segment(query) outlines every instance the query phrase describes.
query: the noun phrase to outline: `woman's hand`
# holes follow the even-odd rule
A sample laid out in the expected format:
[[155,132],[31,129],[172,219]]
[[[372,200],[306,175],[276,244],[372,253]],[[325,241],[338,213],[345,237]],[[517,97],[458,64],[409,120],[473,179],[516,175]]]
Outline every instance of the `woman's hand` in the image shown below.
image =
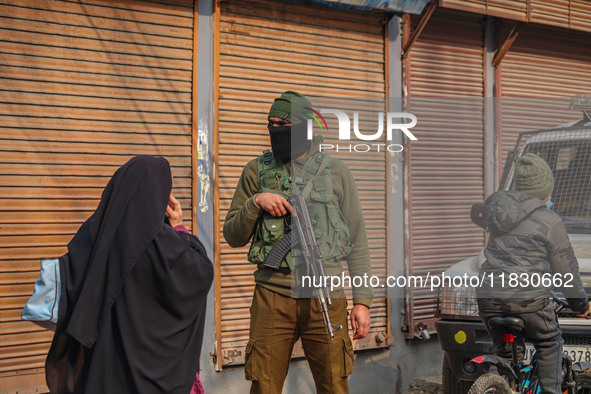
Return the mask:
[[169,199],[169,203],[166,209],[166,214],[169,219],[170,223],[173,228],[183,224],[183,217],[182,219],[183,214],[180,202],[170,193]]

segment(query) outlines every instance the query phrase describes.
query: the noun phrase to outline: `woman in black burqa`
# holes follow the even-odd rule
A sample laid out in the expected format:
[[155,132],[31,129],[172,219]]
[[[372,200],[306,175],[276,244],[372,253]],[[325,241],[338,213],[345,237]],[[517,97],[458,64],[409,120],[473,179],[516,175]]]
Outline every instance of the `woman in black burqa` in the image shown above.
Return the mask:
[[213,276],[213,267],[200,241],[195,236],[174,231],[166,213],[171,195],[172,179],[169,164],[164,158],[141,156],[132,159],[116,171],[103,193],[98,208],[82,226],[68,245],[69,252],[62,266],[63,293],[60,302],[60,317],[46,363],[47,383],[52,393],[143,393],[189,393],[198,369],[204,326],[206,298]]

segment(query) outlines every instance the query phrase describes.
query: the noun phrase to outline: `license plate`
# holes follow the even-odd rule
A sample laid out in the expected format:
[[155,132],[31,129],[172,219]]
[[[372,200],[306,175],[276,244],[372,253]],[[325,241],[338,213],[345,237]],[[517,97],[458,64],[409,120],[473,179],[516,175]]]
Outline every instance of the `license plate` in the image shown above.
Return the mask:
[[[582,346],[575,346],[563,345],[563,354],[567,355],[571,358],[573,362],[586,361],[591,361],[591,348]],[[526,344],[525,357],[524,359],[525,363],[531,362],[532,357],[535,353],[535,348],[530,344]]]

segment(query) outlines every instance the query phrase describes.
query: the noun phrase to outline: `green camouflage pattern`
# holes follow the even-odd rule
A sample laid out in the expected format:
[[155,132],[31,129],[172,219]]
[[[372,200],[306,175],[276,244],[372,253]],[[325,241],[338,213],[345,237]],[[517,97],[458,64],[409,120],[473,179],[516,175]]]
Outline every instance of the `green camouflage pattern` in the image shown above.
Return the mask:
[[[339,159],[332,157],[329,165],[332,182],[332,190],[338,202],[339,210],[350,231],[352,249],[346,258],[350,276],[372,276],[372,271],[365,222],[354,178],[349,168]],[[256,228],[263,215],[263,210],[256,204],[255,199],[259,192],[257,157],[246,164],[236,186],[230,207],[226,216],[223,228],[223,235],[229,246],[234,247],[241,247],[247,245],[252,240]],[[283,296],[289,297],[293,295],[291,270],[287,267],[275,270],[258,263],[258,268],[254,273],[254,278],[256,283]],[[319,147],[323,140],[321,136],[315,134],[309,151],[304,157],[285,163],[286,169],[300,172],[309,158],[319,152]],[[361,304],[371,307],[373,295],[373,287],[352,287],[354,304]],[[339,263],[332,266],[326,266],[327,275],[335,275],[340,276],[343,272],[343,265]]]
[[[575,311],[584,311],[587,307],[587,297],[580,278],[578,264],[561,218],[555,213],[548,209],[542,201],[526,193],[510,191],[500,191],[490,196],[486,202],[486,218],[489,234],[489,241],[483,252],[486,259],[480,270],[481,285],[476,291],[480,311],[490,312],[518,313],[539,311],[547,305],[551,291],[559,291],[567,298],[570,308]],[[553,279],[548,281],[536,280],[545,276],[549,278],[557,278],[573,287],[565,287]],[[511,277],[520,279],[510,281]]]
[[[267,151],[257,159],[258,173],[258,192],[272,192],[280,194],[287,199],[293,193],[302,194],[305,198],[311,221],[314,225],[314,234],[318,243],[321,247],[325,266],[340,267],[340,261],[346,258],[350,253],[353,245],[350,230],[340,211],[338,199],[334,192],[332,177],[330,171],[330,156],[318,152],[308,158],[305,164],[296,177],[291,177],[289,171],[281,160],[276,160],[271,152]],[[290,229],[285,217],[275,217],[264,211],[261,218],[257,223],[248,257],[249,261],[258,265],[264,263],[272,248]],[[285,257],[280,267],[288,267],[293,271],[292,256],[293,252]]]

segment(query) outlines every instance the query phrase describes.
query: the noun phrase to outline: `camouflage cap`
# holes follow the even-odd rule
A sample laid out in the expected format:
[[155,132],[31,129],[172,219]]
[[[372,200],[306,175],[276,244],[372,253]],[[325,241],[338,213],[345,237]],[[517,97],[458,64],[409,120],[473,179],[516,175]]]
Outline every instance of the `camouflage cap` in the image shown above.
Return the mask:
[[515,184],[515,190],[521,192],[526,193],[543,200],[551,194],[554,186],[554,178],[551,170],[547,163],[540,157],[532,153],[528,153],[519,158],[515,166],[514,174]]
[[309,108],[312,108],[312,105],[308,99],[303,95],[294,91],[286,91],[278,98],[276,98],[269,111],[268,117],[278,117],[285,120],[290,123],[297,124],[306,121],[310,116]]

